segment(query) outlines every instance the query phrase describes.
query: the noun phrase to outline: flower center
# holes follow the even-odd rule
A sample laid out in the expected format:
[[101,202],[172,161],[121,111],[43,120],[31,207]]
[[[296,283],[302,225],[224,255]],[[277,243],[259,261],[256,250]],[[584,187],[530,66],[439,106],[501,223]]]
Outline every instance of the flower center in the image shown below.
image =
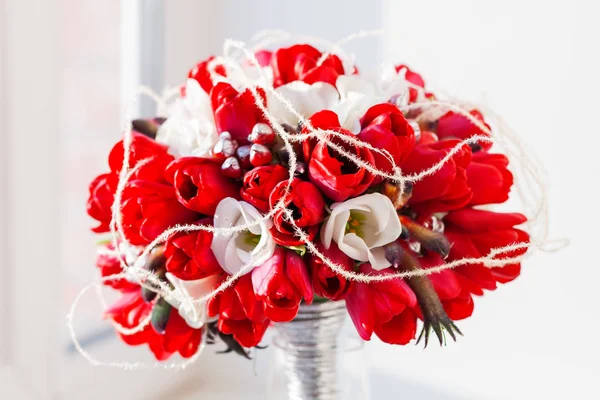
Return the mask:
[[350,216],[346,224],[345,231],[346,234],[353,233],[362,238],[363,234],[363,230],[362,228],[366,218],[364,214],[360,212],[355,210],[350,210]]
[[235,240],[236,244],[239,249],[244,251],[250,253],[256,248],[259,243],[261,238],[261,234],[254,234],[248,230],[239,233]]
[[245,244],[252,247],[253,248],[257,246],[260,241],[262,235],[258,234],[254,234],[249,231],[246,231],[242,233],[243,237],[243,240]]

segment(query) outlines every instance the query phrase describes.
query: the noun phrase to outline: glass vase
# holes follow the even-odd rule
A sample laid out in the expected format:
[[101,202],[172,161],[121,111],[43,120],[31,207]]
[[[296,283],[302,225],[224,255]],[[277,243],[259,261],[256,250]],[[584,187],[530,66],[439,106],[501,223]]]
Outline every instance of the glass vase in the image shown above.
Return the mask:
[[335,302],[325,301],[310,305],[302,304],[295,319],[291,322],[276,324],[273,345],[275,352],[267,382],[267,400],[368,400],[368,388],[366,364],[362,356],[363,342],[357,337],[352,337],[341,333],[347,314],[344,301]]

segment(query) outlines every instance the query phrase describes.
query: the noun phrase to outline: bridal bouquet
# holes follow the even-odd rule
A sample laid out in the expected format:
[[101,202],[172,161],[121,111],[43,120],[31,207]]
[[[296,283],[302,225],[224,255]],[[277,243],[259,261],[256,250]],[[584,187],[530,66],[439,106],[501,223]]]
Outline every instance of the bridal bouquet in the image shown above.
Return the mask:
[[[506,155],[493,152],[490,127],[479,110],[449,106],[427,89],[422,76],[404,65],[383,67],[374,75],[363,75],[348,58],[303,43],[271,51],[240,51],[237,57],[212,57],[194,66],[177,96],[158,118],[134,121],[123,139],[114,146],[108,157],[109,170],[91,182],[87,211],[98,223],[93,231],[112,234],[99,251],[97,262],[104,284],[120,291],[120,299],[106,310],[105,317],[112,322],[123,341],[130,345],[147,345],[159,361],[177,353],[187,358],[197,353],[202,344],[223,340],[232,351],[247,356],[246,348],[257,347],[270,325],[294,320],[302,304],[343,301],[361,339],[370,340],[374,334],[386,343],[402,345],[423,338],[426,345],[432,330],[441,344],[446,333],[454,339],[460,332],[454,322],[470,317],[474,309],[474,298],[518,277],[530,236],[518,227],[527,220],[521,213],[496,213],[483,206],[507,201],[513,180]],[[418,320],[423,326],[417,339]]]

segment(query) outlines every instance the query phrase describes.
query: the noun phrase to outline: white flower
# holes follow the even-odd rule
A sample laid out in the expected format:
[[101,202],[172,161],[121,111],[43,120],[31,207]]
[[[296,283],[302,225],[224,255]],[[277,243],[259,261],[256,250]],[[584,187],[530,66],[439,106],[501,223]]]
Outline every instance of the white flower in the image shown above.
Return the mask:
[[236,90],[241,91],[245,90],[248,86],[250,84],[263,87],[268,86],[273,86],[273,71],[269,66],[261,67],[260,66],[258,71],[256,65],[250,62],[243,62],[239,69],[237,68],[228,69],[227,74],[227,78],[224,77],[220,80],[229,82]]
[[340,75],[336,81],[336,86],[340,94],[340,101],[331,108],[338,116],[341,127],[351,131],[357,135],[360,131],[360,119],[370,107],[381,102],[379,98],[375,94],[374,86],[366,80],[356,75]]
[[169,146],[169,151],[174,157],[193,156],[208,156],[218,139],[218,134],[215,125],[209,96],[195,79],[188,79],[186,83],[186,96],[178,99],[171,108],[169,117],[160,127],[157,134],[156,141]]
[[379,95],[387,100],[395,97],[397,106],[402,106],[407,105],[410,97],[409,89],[410,87],[409,83],[406,79],[406,69],[400,69],[398,72],[393,65],[385,65],[380,70],[376,85],[376,90]]
[[336,81],[336,86],[340,94],[340,101],[333,105],[332,109],[338,116],[341,126],[356,134],[360,132],[360,120],[369,108],[377,104],[388,102],[392,99],[396,99],[396,104],[400,106],[408,104],[409,96],[409,86],[405,78],[406,70],[403,69],[397,72],[392,64],[381,68],[372,75],[339,75]]
[[[330,109],[339,101],[339,96],[335,87],[330,84],[322,82],[317,82],[311,85],[301,81],[294,81],[287,84],[277,87],[275,91],[290,102],[297,111],[306,118],[310,118],[314,114],[319,111],[326,109]],[[272,94],[268,92],[267,97],[267,101],[269,112],[278,118],[279,122],[288,124],[293,127],[297,126],[299,119],[290,111]]]
[[208,320],[207,302],[198,303],[193,301],[207,295],[218,282],[219,278],[216,274],[202,279],[190,281],[182,280],[167,272],[166,275],[167,280],[174,286],[174,292],[164,298],[170,305],[177,309],[180,315],[190,327],[197,329],[201,328]]
[[361,196],[339,203],[334,203],[331,207],[332,211],[328,219],[321,228],[321,240],[326,249],[330,247],[332,240],[336,242],[340,250],[351,258],[358,261],[369,262],[375,270],[382,270],[392,265],[386,260],[383,246],[394,241],[400,236],[402,229],[398,216],[391,201],[384,195],[376,193]]
[[[244,231],[225,234],[221,233],[215,233],[211,244],[211,249],[222,268],[230,274],[236,273],[246,266],[256,267],[263,263],[272,256],[275,249],[275,243],[269,230],[272,226],[272,221],[268,219],[255,224]],[[263,215],[249,203],[231,198],[224,198],[217,206],[214,218],[214,227],[218,229],[252,224],[259,220],[263,219]],[[252,268],[248,268],[245,273],[251,272]]]

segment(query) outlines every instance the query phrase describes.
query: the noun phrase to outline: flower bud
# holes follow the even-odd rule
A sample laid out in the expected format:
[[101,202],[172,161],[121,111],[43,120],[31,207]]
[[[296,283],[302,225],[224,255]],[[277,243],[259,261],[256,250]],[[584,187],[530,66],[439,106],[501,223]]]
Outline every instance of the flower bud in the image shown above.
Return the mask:
[[156,298],[157,292],[154,291],[145,287],[142,287],[141,291],[142,297],[143,298],[145,302],[149,303],[153,301]]
[[231,141],[232,137],[231,134],[227,131],[220,132],[219,139],[230,139]]
[[409,234],[409,237],[415,240],[428,250],[436,253],[445,258],[448,256],[450,249],[450,244],[444,235],[438,232],[428,229],[409,218],[405,216],[400,216],[401,225],[406,228]]
[[145,264],[145,268],[150,271],[158,271],[164,267],[165,262],[164,249],[164,245],[159,245],[161,246],[154,247],[149,254]]
[[270,151],[266,146],[259,144],[253,144],[250,149],[250,163],[256,167],[269,164],[272,160],[272,155]]
[[172,307],[165,299],[161,297],[156,303],[152,309],[151,320],[151,324],[153,328],[157,333],[161,334],[165,334],[167,324],[169,319]]
[[158,118],[156,119],[138,119],[132,120],[132,126],[133,130],[142,134],[150,138],[155,139],[156,137],[159,126],[165,121]]
[[236,153],[236,155],[239,161],[241,167],[245,169],[250,169],[252,168],[252,164],[250,162],[250,150],[251,146],[249,145],[245,145],[237,148]]
[[273,143],[276,137],[274,130],[266,123],[258,123],[254,125],[251,133],[248,137],[249,141],[255,144],[267,145]]
[[396,210],[398,210],[407,204],[411,197],[413,188],[413,184],[410,182],[405,182],[404,186],[404,190],[405,191],[401,192],[399,184],[387,181],[383,184],[382,193],[391,200]]
[[240,178],[242,176],[242,172],[239,161],[234,157],[228,157],[223,163],[221,167],[221,171],[223,175],[229,178],[236,179]]
[[214,146],[213,151],[213,155],[218,158],[221,159],[233,156],[235,153],[238,146],[237,141],[221,137]]

